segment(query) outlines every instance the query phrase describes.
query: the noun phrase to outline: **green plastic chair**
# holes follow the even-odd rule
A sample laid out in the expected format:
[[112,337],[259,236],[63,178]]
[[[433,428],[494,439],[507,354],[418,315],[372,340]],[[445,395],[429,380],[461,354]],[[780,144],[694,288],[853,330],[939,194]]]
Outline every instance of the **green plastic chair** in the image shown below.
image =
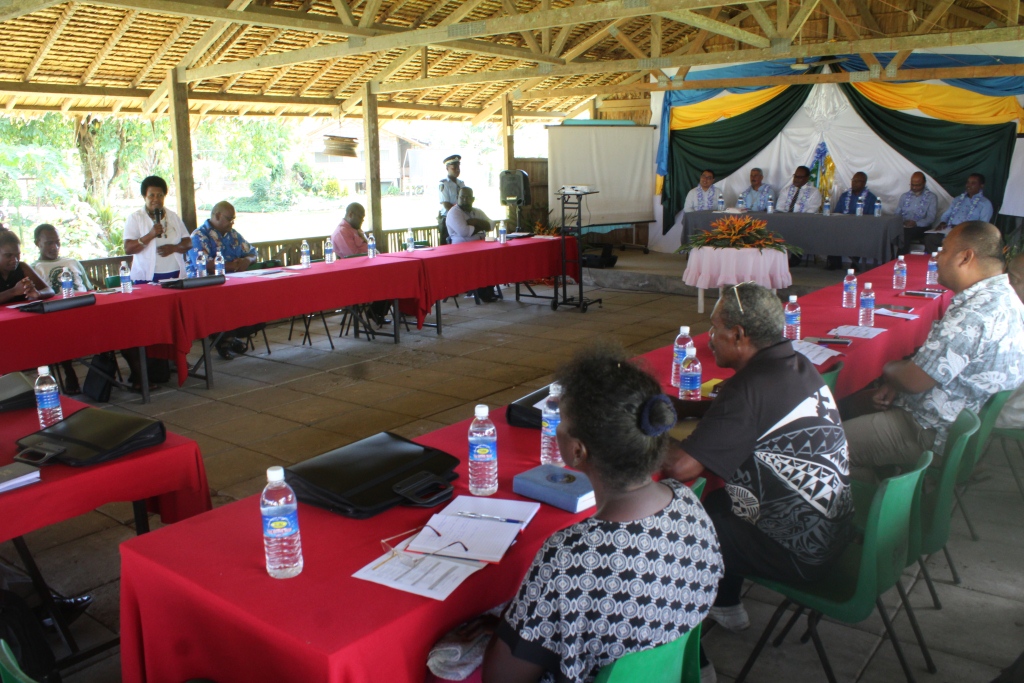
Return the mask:
[[954,491],[957,503],[968,527],[971,536],[974,541],[980,540],[966,508],[963,499],[969,481],[978,463],[986,448],[997,418],[1003,406],[1013,393],[1010,389],[993,394],[982,407],[978,414],[981,423],[979,429],[968,443],[957,478],[957,486]]
[[1009,441],[1015,441],[1019,450],[1024,456],[1024,429],[1012,428],[994,428],[991,434],[993,438],[999,438],[1001,442],[1001,446],[1022,497],[1024,499],[1024,482],[1011,456],[1007,447]]
[[0,639],[0,680],[3,683],[38,683],[35,679],[31,678],[23,672],[6,641]]
[[120,275],[112,275],[104,277],[104,289],[114,289],[120,287]]
[[[866,619],[877,608],[907,680],[915,681],[880,595],[897,585],[906,564],[911,528],[911,516],[915,495],[920,489],[924,471],[932,462],[932,453],[926,450],[913,470],[885,480],[880,484],[872,500],[867,518],[862,542],[851,542],[824,579],[811,583],[790,584],[752,577],[755,582],[783,595],[785,599],[775,612],[736,680],[743,683],[785,611],[795,602],[798,616],[803,609],[809,610],[806,638],[812,639],[828,680],[833,683],[836,679],[817,629],[818,623],[824,615],[845,623],[858,623]],[[793,626],[793,617],[785,629]]]
[[836,366],[831,370],[820,375],[834,396],[835,396],[837,378],[845,365],[841,361],[836,364]]
[[704,489],[706,485],[706,479],[702,477],[698,477],[693,483],[690,487],[692,491],[698,498],[702,497]]
[[640,680],[646,683],[700,683],[699,646],[701,629],[699,625],[677,639],[654,648],[631,653],[625,655],[613,663],[602,668],[595,679],[595,683],[635,683]]

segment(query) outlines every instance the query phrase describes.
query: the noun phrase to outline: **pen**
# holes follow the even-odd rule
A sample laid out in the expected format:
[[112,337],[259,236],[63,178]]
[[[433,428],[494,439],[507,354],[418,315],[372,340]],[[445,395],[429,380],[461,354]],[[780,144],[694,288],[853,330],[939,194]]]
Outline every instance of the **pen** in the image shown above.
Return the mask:
[[523,524],[523,520],[510,519],[488,514],[465,511],[460,511],[455,514],[459,516],[476,519],[483,519],[507,523]]

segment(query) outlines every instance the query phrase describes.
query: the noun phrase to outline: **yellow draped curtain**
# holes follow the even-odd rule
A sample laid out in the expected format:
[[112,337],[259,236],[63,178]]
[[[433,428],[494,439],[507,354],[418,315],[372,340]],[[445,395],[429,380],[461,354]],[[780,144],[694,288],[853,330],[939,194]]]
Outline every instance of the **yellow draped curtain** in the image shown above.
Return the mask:
[[671,114],[670,130],[680,130],[710,124],[722,118],[730,118],[747,112],[769,101],[782,92],[788,86],[777,86],[749,93],[730,94],[704,101],[699,103],[673,108]]
[[1022,121],[1024,111],[1014,96],[996,97],[986,96],[953,86],[924,83],[904,83],[862,82],[853,84],[858,91],[877,105],[890,109],[899,110],[917,109],[923,113],[938,119],[964,124],[991,125],[1010,122],[1018,122],[1018,132],[1024,132]]

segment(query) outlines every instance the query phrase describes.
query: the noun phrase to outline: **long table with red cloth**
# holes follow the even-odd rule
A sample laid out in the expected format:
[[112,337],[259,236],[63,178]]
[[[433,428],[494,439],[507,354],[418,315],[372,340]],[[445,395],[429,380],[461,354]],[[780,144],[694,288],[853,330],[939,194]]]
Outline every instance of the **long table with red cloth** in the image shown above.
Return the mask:
[[[121,642],[122,676],[125,683],[177,683],[197,676],[220,681],[285,681],[353,683],[423,681],[428,650],[447,630],[511,598],[543,541],[553,533],[590,514],[593,510],[575,515],[544,505],[502,560],[471,575],[447,600],[440,602],[353,578],[353,573],[384,553],[379,540],[423,525],[437,509],[397,507],[369,520],[355,520],[300,503],[299,520],[304,556],[304,572],[288,581],[269,578],[265,565],[257,495],[128,541],[121,545]],[[509,427],[502,410],[491,413],[499,434],[499,497],[520,498],[512,493],[512,475],[539,464],[540,433],[535,430]],[[415,440],[465,459],[469,419]],[[465,461],[459,466],[454,495],[468,494],[468,474]]]
[[[0,494],[0,541],[5,541],[87,512],[108,503],[150,499],[152,509],[160,514],[163,522],[172,523],[212,509],[203,461],[196,442],[168,431],[166,442],[157,446],[143,449],[106,463],[84,467],[72,467],[57,463],[41,467],[39,482]],[[0,414],[0,466],[10,464],[18,450],[14,441],[40,430],[36,412],[33,408]],[[67,416],[87,406],[83,403],[61,396],[62,411]]]
[[[933,323],[941,317],[953,296],[949,289],[937,299],[904,296],[894,290],[892,281],[893,265],[888,263],[858,275],[858,295],[865,282],[871,282],[876,295],[876,308],[892,304],[913,307],[912,314],[919,316],[915,321],[875,315],[875,327],[888,330],[872,339],[853,338],[851,346],[829,346],[843,353],[818,367],[819,372],[826,372],[840,361],[845,364],[837,380],[836,398],[843,398],[864,388],[881,375],[885,363],[908,356],[925,341]],[[825,337],[830,330],[841,325],[858,325],[858,309],[842,308],[842,282],[800,297],[802,337]],[[672,344],[641,355],[646,367],[662,384],[666,392],[678,393],[670,384]],[[698,358],[702,365],[703,379],[727,379],[734,371],[718,367],[708,346],[708,333],[693,338]],[[925,286],[926,256],[910,255],[906,257],[908,267],[907,288],[920,291]],[[731,288],[726,288],[722,296],[732,296]]]

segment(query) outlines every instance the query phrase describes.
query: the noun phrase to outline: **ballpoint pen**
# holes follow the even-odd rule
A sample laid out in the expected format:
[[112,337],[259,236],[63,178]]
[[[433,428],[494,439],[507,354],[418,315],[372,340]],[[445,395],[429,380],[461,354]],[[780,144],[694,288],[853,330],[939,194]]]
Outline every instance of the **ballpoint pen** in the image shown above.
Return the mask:
[[511,519],[487,514],[468,511],[460,511],[455,514],[459,516],[476,519],[482,519],[508,523],[523,524],[522,520]]

